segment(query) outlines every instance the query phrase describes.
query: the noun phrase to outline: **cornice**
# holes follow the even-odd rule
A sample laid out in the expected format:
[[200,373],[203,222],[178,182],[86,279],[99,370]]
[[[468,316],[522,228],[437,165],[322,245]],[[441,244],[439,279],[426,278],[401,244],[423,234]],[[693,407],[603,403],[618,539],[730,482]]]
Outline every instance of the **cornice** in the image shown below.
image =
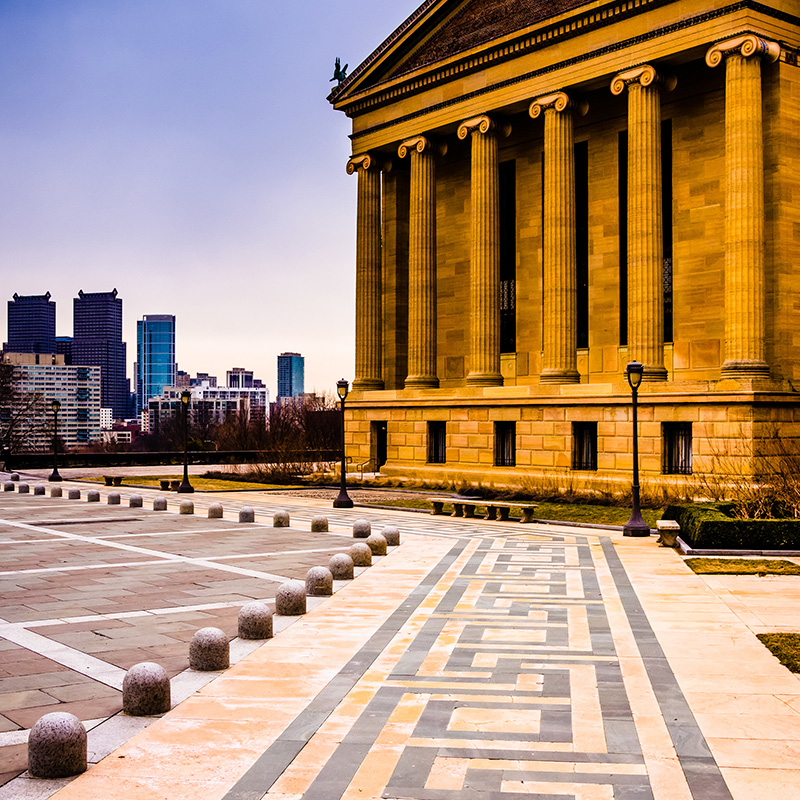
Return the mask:
[[[350,135],[351,140],[375,133],[514,85],[590,60],[602,57],[679,31],[684,30],[742,11],[754,11],[777,20],[800,26],[800,17],[774,9],[754,0],[739,0],[729,5],[690,17],[634,37],[607,45],[517,76],[497,82],[405,115],[397,117]],[[386,97],[385,102],[393,102],[407,92],[399,93],[400,86],[391,90],[392,94]],[[456,74],[455,66],[449,65],[442,71],[441,78],[449,78]],[[647,10],[672,0],[653,0],[646,5]],[[571,31],[571,36],[581,34],[589,28],[584,27]],[[416,87],[417,92],[437,81],[429,80],[422,86]],[[488,58],[477,57],[482,68],[488,63]],[[754,32],[740,29],[735,35],[742,36]],[[354,111],[354,107],[349,107],[348,112]],[[618,5],[630,5],[623,2]],[[642,0],[643,7],[647,0]]]

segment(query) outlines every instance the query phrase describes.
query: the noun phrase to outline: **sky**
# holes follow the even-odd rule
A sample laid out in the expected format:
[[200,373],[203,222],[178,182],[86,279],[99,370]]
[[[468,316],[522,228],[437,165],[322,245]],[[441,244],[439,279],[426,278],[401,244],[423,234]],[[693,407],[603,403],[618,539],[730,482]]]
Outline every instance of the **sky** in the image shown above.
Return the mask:
[[305,390],[334,393],[338,378],[352,380],[354,365],[355,225],[356,177],[345,174],[351,122],[327,102],[336,55],[355,69],[423,0],[324,2],[313,0],[0,0],[0,333],[7,338],[7,304],[13,294],[51,294],[57,305],[56,335],[72,335],[72,300],[79,291],[120,291],[130,378],[136,355],[136,321],[146,314],[176,314],[176,356],[180,370],[209,372],[224,380],[226,370],[238,366],[253,370],[275,397],[278,354],[287,350],[305,355]]

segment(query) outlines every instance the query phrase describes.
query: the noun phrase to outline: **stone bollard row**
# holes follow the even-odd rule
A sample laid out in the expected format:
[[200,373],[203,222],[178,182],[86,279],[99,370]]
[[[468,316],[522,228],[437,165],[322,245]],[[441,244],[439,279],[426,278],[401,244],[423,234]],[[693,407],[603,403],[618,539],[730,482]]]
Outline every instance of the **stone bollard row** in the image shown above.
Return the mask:
[[31,729],[28,738],[28,771],[32,777],[50,779],[64,778],[85,772],[87,768],[87,737],[85,727],[76,716],[66,712],[53,712],[40,717]]
[[223,517],[223,506],[219,503],[214,503],[209,506],[208,511],[208,519],[218,519]]
[[355,566],[364,567],[372,565],[372,551],[369,545],[364,542],[358,542],[350,547],[349,554],[352,559]]
[[59,486],[55,486],[50,488],[50,497],[55,498],[62,498],[63,494],[62,488]]
[[273,516],[273,528],[286,527],[290,527],[290,516],[288,512],[284,511],[276,511]]
[[239,514],[239,523],[251,523],[255,522],[255,513],[253,508],[245,506],[240,509]]
[[143,508],[143,499],[141,495],[135,494],[129,497],[129,507],[134,508]]
[[291,580],[281,585],[276,592],[275,605],[276,613],[285,616],[298,616],[306,613],[306,593],[305,584],[296,580]]
[[179,511],[180,515],[194,515],[194,506],[193,501],[186,499],[180,502]]
[[128,670],[123,680],[123,710],[128,714],[135,716],[148,716],[162,714],[170,710],[171,704],[171,689],[168,674],[162,666],[153,662],[142,662],[135,665]]
[[68,499],[74,500],[81,498],[81,490],[76,488],[68,489]]
[[14,482],[18,482],[20,480],[20,476],[18,473],[14,472],[10,474],[10,480]]
[[100,502],[100,492],[97,490],[89,490],[87,494],[87,502]]
[[254,601],[244,605],[240,610],[238,618],[238,635],[239,639],[256,640],[272,638],[273,634],[273,613],[266,603],[259,601]]
[[13,492],[15,488],[15,484],[10,481],[5,481],[3,484],[3,491],[8,492]]
[[311,521],[311,532],[328,532],[329,526],[327,517],[323,516],[314,516]]
[[365,541],[374,556],[382,556],[387,554],[387,542],[383,535],[378,533],[373,533]]
[[400,534],[399,529],[395,526],[390,525],[384,527],[381,532],[388,546],[399,546],[400,542]]
[[213,627],[206,627],[198,630],[194,635],[191,641],[189,654],[190,668],[201,671],[213,671],[227,669],[230,665],[230,648],[228,639],[220,629]]
[[119,492],[113,492],[108,495],[107,500],[107,505],[121,505],[121,496]]
[[29,484],[25,482],[18,483],[18,493],[22,494],[26,494],[30,493],[30,489]]
[[361,538],[365,539],[369,537],[371,533],[371,525],[369,521],[365,519],[357,519],[353,525],[353,538]]
[[153,501],[153,511],[167,511],[167,499],[162,496],[157,496]]
[[38,496],[39,495],[45,495],[46,491],[46,488],[44,484],[36,484],[34,487],[33,494]]

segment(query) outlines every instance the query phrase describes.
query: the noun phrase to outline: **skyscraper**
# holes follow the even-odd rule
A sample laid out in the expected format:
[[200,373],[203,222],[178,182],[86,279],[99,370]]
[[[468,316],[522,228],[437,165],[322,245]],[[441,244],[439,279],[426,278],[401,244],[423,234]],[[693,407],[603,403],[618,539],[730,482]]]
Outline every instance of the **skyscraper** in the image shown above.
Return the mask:
[[101,366],[101,406],[111,408],[115,419],[121,419],[128,415],[130,399],[129,386],[126,376],[126,346],[122,339],[122,301],[116,289],[111,292],[87,293],[80,290],[73,302],[73,331],[72,359],[74,365]]
[[137,323],[137,359],[135,369],[135,379],[136,413],[140,414],[142,410],[148,408],[148,399],[161,395],[165,386],[175,386],[177,381],[177,367],[175,359],[175,325],[176,319],[174,315],[145,315]]
[[287,352],[278,355],[278,398],[287,397],[297,397],[304,392],[304,359],[301,354]]
[[55,330],[56,304],[50,299],[51,295],[48,291],[45,295],[22,296],[15,293],[12,300],[8,300],[8,341],[3,344],[3,351],[21,353],[56,353]]

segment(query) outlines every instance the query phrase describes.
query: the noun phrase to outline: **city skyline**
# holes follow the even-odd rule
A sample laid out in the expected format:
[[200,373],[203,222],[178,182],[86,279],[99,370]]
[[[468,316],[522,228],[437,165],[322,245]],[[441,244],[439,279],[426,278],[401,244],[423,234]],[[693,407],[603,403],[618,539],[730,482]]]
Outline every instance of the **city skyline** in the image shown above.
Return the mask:
[[[56,335],[72,330],[71,301],[79,289],[100,293],[116,287],[125,304],[123,338],[129,345],[126,374],[132,379],[137,320],[148,314],[176,314],[180,328],[176,359],[182,371],[222,374],[236,362],[263,377],[274,396],[277,386],[275,355],[290,350],[305,353],[307,390],[332,393],[339,377],[353,378],[355,235],[353,222],[357,181],[346,174],[348,120],[327,104],[336,55],[352,69],[419,5],[416,1],[396,4],[390,14],[376,15],[368,2],[353,2],[344,16],[335,5],[299,1],[286,8],[249,2],[187,4],[171,0],[130,4],[81,0],[67,4],[13,1],[0,7],[0,96],[5,110],[0,121],[0,183],[0,260],[8,296],[51,293],[59,307]],[[6,303],[0,303],[0,327],[6,328]]]

